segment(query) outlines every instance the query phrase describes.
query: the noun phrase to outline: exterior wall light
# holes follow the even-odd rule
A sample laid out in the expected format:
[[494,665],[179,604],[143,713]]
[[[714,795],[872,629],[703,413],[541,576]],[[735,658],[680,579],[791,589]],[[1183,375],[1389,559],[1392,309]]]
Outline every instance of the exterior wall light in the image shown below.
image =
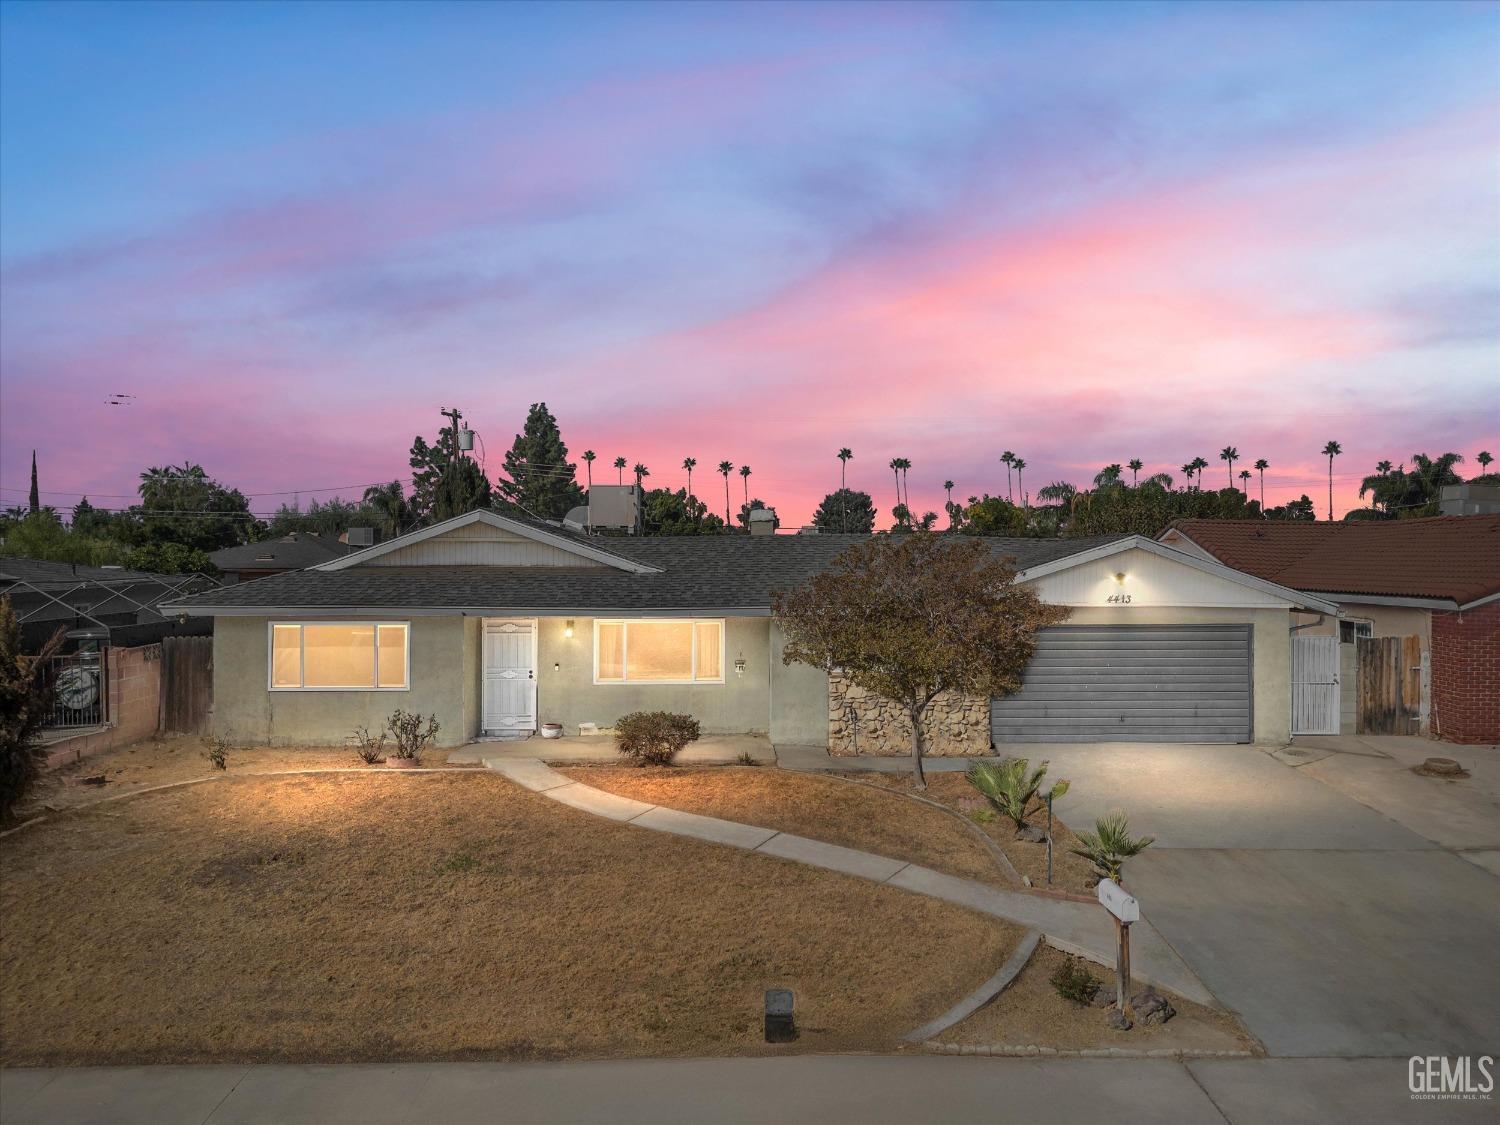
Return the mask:
[[564,634],[565,638],[572,638],[574,635],[574,619],[568,619],[565,624]]
[[1127,575],[1123,572],[1116,572],[1114,577],[1117,583],[1123,585],[1125,582]]
[[742,677],[745,673],[747,665],[746,661],[742,653],[737,656],[735,663],[735,672],[738,677]]

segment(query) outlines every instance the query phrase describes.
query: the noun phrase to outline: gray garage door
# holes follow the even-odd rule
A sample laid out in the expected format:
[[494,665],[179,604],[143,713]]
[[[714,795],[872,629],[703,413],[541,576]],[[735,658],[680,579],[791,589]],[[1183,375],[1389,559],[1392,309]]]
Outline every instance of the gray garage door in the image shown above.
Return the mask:
[[992,738],[995,743],[1125,741],[1233,743],[1251,740],[1251,630],[1249,625],[1164,625],[1156,626],[1060,626],[1043,631],[1020,693],[991,701]]

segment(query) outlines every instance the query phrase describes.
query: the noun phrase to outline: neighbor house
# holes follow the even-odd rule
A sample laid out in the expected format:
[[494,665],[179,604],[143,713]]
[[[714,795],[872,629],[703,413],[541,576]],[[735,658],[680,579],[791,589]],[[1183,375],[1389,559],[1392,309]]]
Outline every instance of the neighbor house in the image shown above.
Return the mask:
[[313,533],[295,532],[280,537],[228,547],[212,552],[209,557],[221,574],[223,583],[230,584],[294,570],[301,570],[343,557],[362,548],[340,539],[328,539]]
[[1333,713],[1332,731],[1348,733],[1430,733],[1461,742],[1500,742],[1500,515],[1348,522],[1181,520],[1162,533],[1160,542],[1339,605],[1339,618],[1304,617],[1300,636],[1330,638]]
[[[582,723],[605,728],[633,709],[663,709],[693,714],[707,733],[756,733],[777,743],[828,746],[834,753],[892,752],[891,725],[880,704],[817,668],[782,664],[783,635],[771,617],[772,595],[819,572],[861,536],[809,534],[682,537],[591,536],[477,510],[343,558],[172,602],[164,612],[214,618],[214,729],[236,741],[287,744],[341,743],[359,726],[378,728],[395,707],[437,715],[442,745],[528,734],[549,721],[576,735]],[[1336,614],[1331,603],[1136,536],[1099,539],[984,539],[995,554],[1011,557],[1041,598],[1074,607],[1070,622],[1044,633],[1022,692],[1003,700],[945,700],[934,715],[936,752],[980,753],[994,742],[1088,741],[1283,742],[1290,725],[1289,634],[1293,613]]]

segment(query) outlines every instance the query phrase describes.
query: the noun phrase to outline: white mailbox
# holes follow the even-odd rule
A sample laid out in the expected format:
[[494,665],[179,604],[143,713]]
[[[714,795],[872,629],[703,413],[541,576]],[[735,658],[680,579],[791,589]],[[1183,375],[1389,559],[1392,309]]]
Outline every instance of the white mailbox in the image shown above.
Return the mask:
[[1139,920],[1140,916],[1138,901],[1111,879],[1102,879],[1099,883],[1097,889],[1098,900],[1113,916],[1123,923],[1129,924]]

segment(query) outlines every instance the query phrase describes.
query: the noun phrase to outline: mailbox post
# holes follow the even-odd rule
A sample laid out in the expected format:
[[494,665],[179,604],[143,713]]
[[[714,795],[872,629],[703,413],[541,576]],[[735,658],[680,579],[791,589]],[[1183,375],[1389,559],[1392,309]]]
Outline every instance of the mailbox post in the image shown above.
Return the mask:
[[1099,901],[1113,917],[1117,936],[1117,1012],[1126,1019],[1131,1018],[1130,1003],[1130,967],[1129,926],[1140,918],[1138,901],[1111,879],[1102,879],[1098,885],[1097,892]]

